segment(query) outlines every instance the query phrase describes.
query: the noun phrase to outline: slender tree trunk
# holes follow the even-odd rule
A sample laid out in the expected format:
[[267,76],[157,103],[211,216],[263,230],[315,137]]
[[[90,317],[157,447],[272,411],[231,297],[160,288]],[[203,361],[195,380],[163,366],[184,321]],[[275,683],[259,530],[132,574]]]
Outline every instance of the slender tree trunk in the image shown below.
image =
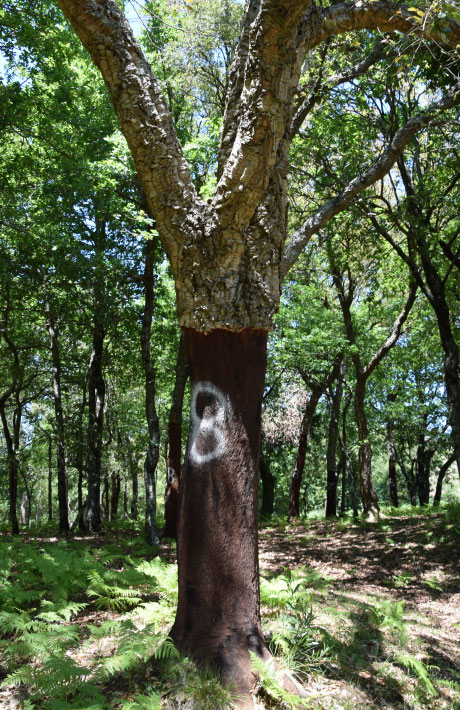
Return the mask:
[[323,388],[313,388],[310,397],[306,406],[302,421],[300,431],[299,441],[295,465],[291,481],[289,511],[289,519],[300,516],[300,492],[305,462],[307,447],[310,434],[313,417],[319,400],[323,392]]
[[[393,423],[391,418],[389,415],[386,424],[387,435],[388,457],[388,469],[389,491],[389,497],[391,505],[396,508],[399,507],[399,502],[397,489],[396,468],[396,450],[393,429]],[[386,398],[390,402],[394,402],[396,395],[391,394]]]
[[339,422],[341,402],[343,393],[343,385],[344,367],[341,365],[341,372],[331,398],[331,413],[328,432],[328,444],[326,456],[327,474],[327,491],[325,513],[326,518],[336,516],[337,512],[337,482],[338,478],[337,465],[337,444],[339,432]]
[[364,401],[365,397],[365,393],[366,379],[360,379],[357,372],[357,382],[355,390],[354,407],[359,439],[359,455],[360,489],[364,516],[368,519],[373,519],[379,516],[379,507],[377,494],[374,487],[372,476],[372,448],[369,439],[369,431]]
[[433,503],[434,506],[438,506],[441,500],[443,482],[449,468],[453,464],[456,459],[455,453],[453,453],[445,462],[441,467],[438,474],[436,488]]
[[127,479],[128,478],[124,477],[123,484],[123,517],[126,521],[129,517],[128,508],[128,484]]
[[268,461],[264,456],[261,447],[259,461],[259,468],[262,485],[262,495],[261,516],[268,518],[273,515],[274,507],[275,478],[272,473]]
[[52,439],[51,434],[48,438],[48,521],[51,522],[52,520]]
[[159,543],[156,527],[156,483],[155,476],[159,455],[160,436],[159,423],[155,403],[155,372],[151,358],[150,344],[151,330],[154,306],[154,240],[147,240],[146,247],[144,278],[145,305],[142,319],[141,342],[142,363],[145,375],[145,406],[148,434],[148,442],[147,451],[144,463],[144,475],[146,502],[145,523],[145,538],[147,543],[153,546]]
[[176,538],[177,528],[178,500],[181,472],[182,446],[182,411],[185,388],[188,377],[188,364],[183,331],[181,333],[176,365],[175,381],[169,417],[168,434],[167,477],[165,495],[165,526],[162,537],[169,538]]
[[12,534],[19,534],[19,523],[17,515],[18,479],[19,465],[13,437],[11,433],[5,409],[5,403],[2,398],[0,402],[0,412],[6,444],[8,466],[9,478],[9,517]]
[[88,491],[86,520],[89,532],[98,532],[101,527],[101,508],[100,504],[101,484],[101,466],[102,450],[103,416],[105,396],[105,384],[102,369],[103,348],[105,332],[102,324],[98,318],[94,323],[93,334],[93,343],[88,374],[88,460],[87,468],[88,478]]
[[49,293],[45,287],[45,313],[48,332],[50,338],[53,369],[53,395],[55,418],[57,465],[58,497],[59,517],[59,533],[67,533],[69,530],[68,510],[67,477],[65,447],[65,433],[61,391],[61,367],[60,354],[58,340],[58,332],[54,322],[51,306]]
[[416,467],[416,481],[419,504],[421,506],[429,504],[430,494],[430,479],[431,459],[435,452],[433,449],[426,449],[424,436],[422,436],[417,450]]
[[120,473],[112,473],[111,480],[111,501],[110,505],[111,513],[111,518],[115,520],[118,516],[118,511],[120,492]]
[[261,408],[265,374],[267,331],[248,330],[236,332],[217,329],[206,334],[185,328],[185,339],[191,370],[191,421],[180,491],[180,507],[178,533],[179,600],[176,618],[171,634],[180,649],[219,669],[225,683],[230,682],[236,691],[246,695],[253,682],[249,661],[249,651],[254,651],[258,656],[269,658],[260,623],[257,542],[257,515],[258,463],[260,444]]

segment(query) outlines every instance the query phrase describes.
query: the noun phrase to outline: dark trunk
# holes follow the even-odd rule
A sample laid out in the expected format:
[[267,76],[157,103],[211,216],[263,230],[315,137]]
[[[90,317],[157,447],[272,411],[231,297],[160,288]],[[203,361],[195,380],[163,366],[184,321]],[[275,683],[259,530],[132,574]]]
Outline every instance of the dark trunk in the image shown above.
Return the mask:
[[420,506],[429,504],[430,492],[430,478],[431,460],[435,452],[433,449],[426,449],[424,436],[422,436],[417,450],[416,467],[416,483],[419,502]]
[[165,497],[165,526],[162,537],[171,538],[176,538],[177,530],[178,498],[181,473],[182,445],[182,413],[184,393],[188,375],[188,365],[183,333],[181,332],[177,359],[176,363],[175,382],[168,424],[168,441],[167,474]]
[[274,507],[274,500],[275,478],[271,472],[269,464],[263,454],[262,448],[260,452],[259,466],[260,476],[262,484],[262,495],[261,516],[268,518],[273,515]]
[[289,519],[300,516],[300,492],[308,442],[313,418],[317,405],[322,393],[322,388],[314,388],[312,391],[304,413],[301,425],[298,448],[295,465],[291,481],[289,512]]
[[441,467],[438,474],[436,488],[433,503],[434,506],[438,506],[441,500],[443,482],[448,470],[453,463],[456,459],[455,453],[451,455]]
[[83,509],[84,504],[83,495],[84,463],[84,429],[83,424],[87,393],[86,384],[83,384],[82,393],[83,391],[83,397],[79,413],[78,420],[76,454],[75,466],[78,473],[77,489],[78,505],[78,522],[79,530],[83,532],[85,528],[84,516],[80,514]]
[[[399,502],[397,489],[396,470],[396,449],[393,430],[393,422],[390,415],[388,417],[386,426],[387,432],[388,460],[389,499],[392,506],[396,508],[399,507]],[[389,394],[387,398],[388,402],[395,402],[396,394]]]
[[159,543],[156,527],[156,481],[155,476],[159,455],[160,436],[159,421],[156,411],[155,400],[156,387],[155,380],[155,372],[151,358],[150,344],[151,330],[154,306],[154,240],[147,240],[146,247],[144,278],[145,305],[142,318],[141,345],[142,363],[145,375],[145,407],[148,435],[148,442],[146,456],[144,463],[144,476],[146,503],[145,522],[145,538],[147,543],[153,546]]
[[118,516],[118,510],[120,491],[120,485],[121,485],[119,473],[112,473],[111,480],[111,500],[110,504],[111,518],[115,520]]
[[354,405],[359,441],[359,459],[360,489],[363,506],[363,513],[366,518],[372,519],[379,516],[379,507],[377,494],[374,487],[372,476],[372,450],[369,438],[369,431],[364,401],[365,395],[366,379],[360,378],[357,372],[357,382],[355,390]]
[[52,520],[52,438],[50,435],[48,438],[48,521],[51,522]]
[[343,377],[345,373],[343,367],[341,367],[341,375],[338,380],[335,390],[332,394],[331,401],[331,413],[328,432],[328,444],[326,456],[327,476],[327,491],[325,513],[326,518],[336,516],[337,512],[337,482],[338,478],[337,465],[337,444],[339,432],[339,424],[340,410],[343,391]]
[[191,369],[191,411],[190,428],[179,496],[178,552],[179,574],[179,598],[176,618],[171,634],[179,649],[200,661],[219,669],[224,683],[231,683],[236,692],[246,696],[254,681],[249,662],[249,650],[261,657],[269,657],[260,623],[257,536],[258,461],[260,444],[261,406],[265,375],[267,331],[248,330],[236,332],[217,329],[206,334],[185,328],[185,341]]
[[128,484],[127,479],[128,478],[124,477],[123,490],[123,517],[125,520],[129,518],[128,509]]
[[5,403],[2,398],[0,402],[0,412],[6,444],[9,478],[9,517],[12,534],[19,534],[19,523],[17,514],[18,481],[19,463],[17,457],[16,436],[11,433],[5,409]]
[[105,331],[98,318],[94,324],[92,350],[88,372],[88,455],[87,459],[88,489],[86,520],[89,532],[98,532],[101,527],[101,508],[100,504],[101,482],[101,469],[103,422],[103,417],[105,394],[105,384],[103,376],[102,365],[104,338]]
[[50,338],[53,369],[53,396],[55,416],[56,445],[57,461],[58,502],[59,512],[59,533],[67,533],[69,530],[66,462],[64,436],[64,421],[61,392],[61,365],[58,338],[58,333],[54,320],[51,308],[50,297],[48,292],[45,288],[45,312],[47,327]]

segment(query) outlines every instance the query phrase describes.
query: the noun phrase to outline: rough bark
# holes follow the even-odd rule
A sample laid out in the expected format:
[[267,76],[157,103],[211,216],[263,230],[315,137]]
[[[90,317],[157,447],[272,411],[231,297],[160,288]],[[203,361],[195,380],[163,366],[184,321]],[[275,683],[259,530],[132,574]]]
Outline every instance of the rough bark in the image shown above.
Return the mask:
[[176,538],[177,531],[178,499],[181,475],[182,455],[182,411],[185,388],[189,373],[183,333],[181,332],[177,357],[175,375],[175,381],[168,423],[168,441],[167,474],[165,497],[165,527],[163,531],[163,538]]
[[57,462],[58,498],[59,518],[59,533],[67,533],[69,529],[68,511],[67,478],[65,447],[65,432],[61,390],[61,364],[58,337],[58,332],[52,311],[50,295],[45,286],[45,294],[44,305],[47,329],[50,339],[52,363],[53,367],[52,381],[53,385],[53,397],[55,416],[56,448]]
[[368,519],[372,519],[379,516],[379,508],[378,497],[373,483],[372,472],[372,448],[369,439],[369,430],[365,406],[365,400],[366,378],[357,379],[354,396],[354,404],[355,418],[358,430],[359,444],[359,478],[361,498],[363,506],[363,514]]
[[319,400],[323,392],[324,387],[318,387],[313,389],[305,409],[301,425],[295,465],[291,480],[289,510],[289,519],[300,516],[300,492],[305,462],[308,441],[310,434],[313,417]]
[[342,362],[341,371],[335,389],[332,393],[331,399],[330,418],[328,430],[328,443],[326,455],[327,482],[325,517],[337,516],[337,483],[338,479],[337,462],[337,446],[339,431],[339,421],[341,404],[343,392],[343,379],[345,372],[345,366]]
[[179,600],[175,623],[171,633],[178,647],[203,662],[210,663],[220,671],[224,682],[231,683],[238,693],[247,694],[253,683],[249,660],[250,649],[262,657],[269,657],[260,624],[257,543],[257,493],[262,399],[265,373],[267,332],[247,330],[236,333],[218,329],[207,335],[186,328],[185,339],[191,371],[191,422],[179,496],[180,508],[178,532]]
[[151,359],[150,344],[151,330],[154,307],[154,240],[147,240],[146,245],[144,274],[143,278],[145,303],[142,317],[141,340],[141,346],[142,364],[145,376],[145,407],[148,435],[148,442],[146,455],[144,463],[144,477],[146,502],[145,517],[145,539],[148,544],[153,546],[159,543],[156,527],[156,481],[155,476],[159,455],[160,436],[159,421],[156,410],[155,399],[156,390],[155,379],[155,370]]
[[452,454],[444,463],[441,467],[439,471],[437,479],[436,488],[433,500],[433,505],[438,506],[441,500],[443,483],[448,470],[453,463],[456,459],[455,454]]

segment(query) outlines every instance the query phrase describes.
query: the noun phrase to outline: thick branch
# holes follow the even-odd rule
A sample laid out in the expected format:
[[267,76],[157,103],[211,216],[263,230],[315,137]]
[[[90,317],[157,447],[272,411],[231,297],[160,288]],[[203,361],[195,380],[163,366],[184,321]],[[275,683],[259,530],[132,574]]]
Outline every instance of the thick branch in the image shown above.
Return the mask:
[[314,38],[315,46],[330,37],[342,33],[364,29],[370,30],[374,29],[383,32],[393,32],[397,31],[437,42],[442,45],[454,48],[460,43],[460,24],[450,19],[433,18],[423,17],[412,11],[400,3],[396,3],[391,0],[382,0],[378,2],[356,0],[350,3],[333,4],[322,11],[322,19],[321,24]]
[[386,174],[397,160],[404,148],[416,133],[419,130],[428,124],[441,112],[460,104],[460,84],[457,84],[442,100],[434,104],[425,111],[413,117],[397,131],[391,142],[374,163],[363,173],[351,180],[341,193],[326,202],[311,215],[300,229],[293,233],[286,246],[283,272],[284,276],[295,262],[313,234],[323,227],[328,221],[347,207],[356,196]]
[[173,122],[162,95],[159,84],[141,50],[122,11],[114,0],[57,0],[60,6],[99,69],[107,86],[123,132],[130,148],[146,197],[148,205],[159,227],[164,244],[174,268],[178,252],[177,235],[181,233],[193,206],[199,202],[174,129]]

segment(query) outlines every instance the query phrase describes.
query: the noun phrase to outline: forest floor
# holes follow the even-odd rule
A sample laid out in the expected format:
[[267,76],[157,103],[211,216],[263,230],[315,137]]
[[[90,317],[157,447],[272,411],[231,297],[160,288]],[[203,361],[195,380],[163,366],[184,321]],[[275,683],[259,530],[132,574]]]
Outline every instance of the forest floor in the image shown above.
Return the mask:
[[417,708],[460,709],[460,527],[455,523],[449,523],[441,513],[385,518],[377,524],[347,524],[317,520],[273,528],[265,526],[261,532],[260,551],[261,575],[269,578],[287,569],[303,569],[310,589],[315,622],[322,630],[323,642],[330,647],[326,658],[309,677],[305,684],[314,703],[312,707],[356,710]]
[[[262,526],[260,536],[262,626],[271,646],[289,666],[299,669],[309,697],[304,706],[312,710],[460,710],[460,506],[436,512],[398,514],[372,524],[349,520],[304,520],[288,524],[284,520]],[[67,710],[158,710],[224,710],[228,697],[212,676],[200,677],[191,661],[174,658],[174,650],[164,639],[172,622],[177,594],[174,549],[165,542],[156,557],[132,528],[120,526],[99,537],[82,537],[69,543],[42,532],[30,531],[16,539],[0,534],[0,710]],[[266,707],[292,708],[268,677],[269,697]]]

